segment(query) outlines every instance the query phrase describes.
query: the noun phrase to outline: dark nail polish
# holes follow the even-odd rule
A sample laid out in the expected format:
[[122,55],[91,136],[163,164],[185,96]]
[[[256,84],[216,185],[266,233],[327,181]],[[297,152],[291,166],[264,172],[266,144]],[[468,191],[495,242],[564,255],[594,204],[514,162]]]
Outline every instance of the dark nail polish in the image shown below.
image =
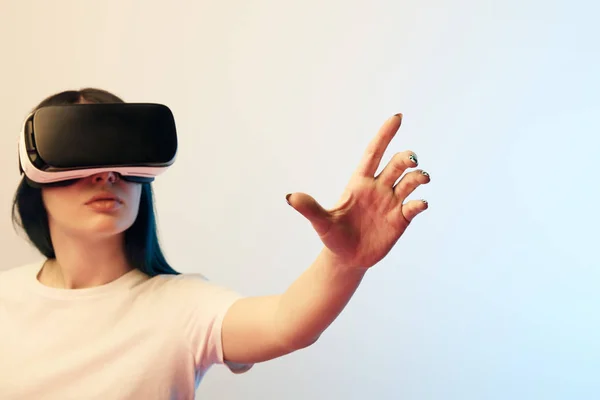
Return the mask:
[[428,177],[430,177],[429,173],[425,171],[421,171],[422,174]]
[[289,206],[290,204],[291,206],[289,199],[291,196],[291,194],[287,194],[286,196],[286,200]]
[[410,155],[409,158],[415,165],[418,165],[418,162],[417,155],[413,153],[413,154]]

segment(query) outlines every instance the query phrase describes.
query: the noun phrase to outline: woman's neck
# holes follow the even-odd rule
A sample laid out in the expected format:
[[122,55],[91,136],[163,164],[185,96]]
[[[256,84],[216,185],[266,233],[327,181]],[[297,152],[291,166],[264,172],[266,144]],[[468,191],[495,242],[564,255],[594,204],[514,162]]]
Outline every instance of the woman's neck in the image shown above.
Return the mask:
[[53,233],[52,240],[56,258],[47,260],[37,278],[41,283],[51,287],[71,289],[89,288],[106,284],[115,280],[132,270],[125,257],[123,235],[94,240],[70,237]]

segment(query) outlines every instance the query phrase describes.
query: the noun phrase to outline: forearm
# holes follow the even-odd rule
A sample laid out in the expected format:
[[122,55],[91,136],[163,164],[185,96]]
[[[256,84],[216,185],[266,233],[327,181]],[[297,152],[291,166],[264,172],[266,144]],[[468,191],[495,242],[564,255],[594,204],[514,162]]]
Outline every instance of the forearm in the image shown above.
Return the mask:
[[365,272],[338,264],[325,248],[319,255],[313,264],[280,295],[252,297],[241,299],[232,306],[224,319],[222,332],[224,355],[226,360],[238,363],[255,363],[265,361],[285,355],[314,343],[322,333],[337,317],[345,307],[360,283]]
[[361,270],[345,265],[338,264],[327,249],[323,249],[313,264],[279,297],[275,318],[275,323],[278,333],[292,350],[303,348],[315,342],[323,332],[341,313],[355,292],[363,278],[366,270]]

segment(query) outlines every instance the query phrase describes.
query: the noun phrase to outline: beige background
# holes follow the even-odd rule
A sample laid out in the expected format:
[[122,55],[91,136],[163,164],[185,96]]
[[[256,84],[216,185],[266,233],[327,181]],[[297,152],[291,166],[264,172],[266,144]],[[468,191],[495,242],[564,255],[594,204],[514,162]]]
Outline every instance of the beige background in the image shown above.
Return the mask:
[[309,225],[285,204],[285,193],[306,190],[328,207],[337,199],[369,139],[385,119],[401,110],[406,121],[389,153],[413,148],[432,177],[432,184],[415,195],[429,199],[432,208],[418,219],[391,255],[371,272],[347,309],[316,345],[302,352],[261,365],[243,376],[234,376],[222,368],[213,368],[199,389],[199,398],[214,399],[571,399],[598,398],[598,306],[597,203],[599,86],[597,4],[574,0],[563,5],[533,0],[481,1],[187,1],[0,1],[0,163],[3,270],[40,258],[11,228],[10,203],[18,180],[16,142],[22,119],[43,97],[63,89],[96,86],[112,91],[130,101],[166,103],[174,111],[182,144],[176,165],[155,183],[161,235],[169,260],[182,272],[197,272],[249,295],[281,292],[314,258],[320,246]]

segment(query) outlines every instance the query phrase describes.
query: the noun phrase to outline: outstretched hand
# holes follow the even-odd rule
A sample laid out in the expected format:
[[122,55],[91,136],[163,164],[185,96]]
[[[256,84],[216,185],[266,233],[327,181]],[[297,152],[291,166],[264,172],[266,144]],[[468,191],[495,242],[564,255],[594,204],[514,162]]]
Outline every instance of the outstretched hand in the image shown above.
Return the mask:
[[411,151],[406,151],[395,154],[379,175],[375,176],[384,153],[401,125],[402,115],[397,114],[384,123],[374,139],[370,142],[358,167],[352,176],[340,200],[333,209],[326,210],[310,195],[303,193],[294,193],[287,196],[287,202],[310,222],[325,246],[334,256],[339,264],[354,268],[368,269],[385,257],[403,234],[413,219],[428,207],[428,203],[423,200],[404,201],[421,185],[429,183],[430,175],[422,170],[414,170],[405,174],[406,169],[418,167],[417,155]]

